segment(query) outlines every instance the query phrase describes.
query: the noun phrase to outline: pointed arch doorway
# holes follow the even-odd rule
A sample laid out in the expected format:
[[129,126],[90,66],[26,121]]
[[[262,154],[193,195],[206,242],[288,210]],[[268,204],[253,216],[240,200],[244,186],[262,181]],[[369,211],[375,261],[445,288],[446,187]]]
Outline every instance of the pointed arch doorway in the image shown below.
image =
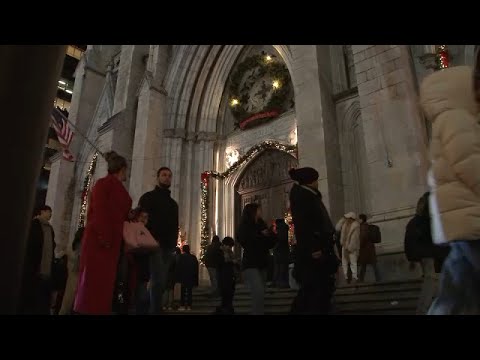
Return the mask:
[[269,224],[277,218],[283,218],[289,207],[289,193],[293,183],[288,174],[290,168],[297,167],[298,161],[294,156],[286,152],[274,149],[267,149],[249,163],[239,177],[235,185],[235,229],[237,229],[239,224],[242,211],[245,205],[249,203],[257,203],[261,205],[264,220]]

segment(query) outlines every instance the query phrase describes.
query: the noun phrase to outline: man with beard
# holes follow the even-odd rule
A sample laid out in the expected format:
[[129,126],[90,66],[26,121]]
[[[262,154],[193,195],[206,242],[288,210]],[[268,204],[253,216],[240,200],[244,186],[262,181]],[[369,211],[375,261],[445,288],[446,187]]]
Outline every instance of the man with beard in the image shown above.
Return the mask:
[[290,192],[290,204],[297,244],[295,261],[294,276],[300,287],[297,295],[292,305],[292,314],[329,314],[331,306],[331,298],[335,289],[335,274],[338,268],[338,260],[334,252],[334,244],[333,240],[334,228],[328,213],[322,201],[321,194],[318,189],[318,173],[314,168],[304,167],[288,171],[292,180],[296,181]]
[[[159,314],[162,310],[162,302],[163,294],[167,286],[167,278],[169,269],[172,263],[175,259],[175,247],[177,246],[178,232],[178,206],[175,200],[171,198],[169,187],[171,186],[172,173],[170,169],[166,167],[161,167],[157,173],[157,178],[158,184],[155,189],[144,194],[139,201],[139,206],[143,208],[149,215],[147,226],[152,235],[159,244],[159,249],[149,256],[150,264],[151,287],[150,290],[150,312],[153,314]],[[147,256],[144,261],[149,261]]]

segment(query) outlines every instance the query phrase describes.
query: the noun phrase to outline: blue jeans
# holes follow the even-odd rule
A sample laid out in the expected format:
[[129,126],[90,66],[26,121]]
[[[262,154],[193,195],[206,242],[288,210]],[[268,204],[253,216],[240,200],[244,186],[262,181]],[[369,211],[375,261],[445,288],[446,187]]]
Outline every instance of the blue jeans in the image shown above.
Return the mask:
[[167,287],[168,275],[170,267],[175,259],[175,252],[172,250],[157,249],[150,257],[150,272],[151,278],[150,301],[150,313],[154,315],[162,313],[163,295]]
[[252,299],[251,315],[264,315],[264,309],[265,289],[267,274],[266,269],[248,268],[243,271],[245,282],[250,291]]
[[443,265],[440,281],[440,285],[439,294],[428,311],[428,315],[480,315],[480,240],[475,241],[456,241],[450,244],[451,250]]

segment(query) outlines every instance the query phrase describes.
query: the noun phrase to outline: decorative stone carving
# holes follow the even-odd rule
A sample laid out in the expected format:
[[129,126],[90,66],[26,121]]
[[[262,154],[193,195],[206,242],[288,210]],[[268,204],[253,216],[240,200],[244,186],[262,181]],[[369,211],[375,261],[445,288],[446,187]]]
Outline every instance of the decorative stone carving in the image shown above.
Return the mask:
[[276,151],[266,151],[250,165],[244,174],[238,188],[239,192],[244,192],[254,188],[261,188],[275,186],[290,181],[288,174],[289,169],[296,166],[297,160],[290,155]]
[[297,167],[297,159],[286,153],[274,150],[267,150],[254,160],[248,167],[239,181],[238,190],[241,209],[248,203],[257,203],[261,205],[264,220],[268,222],[278,218],[282,218],[289,207],[289,193],[293,182],[288,175],[288,170],[292,167]]

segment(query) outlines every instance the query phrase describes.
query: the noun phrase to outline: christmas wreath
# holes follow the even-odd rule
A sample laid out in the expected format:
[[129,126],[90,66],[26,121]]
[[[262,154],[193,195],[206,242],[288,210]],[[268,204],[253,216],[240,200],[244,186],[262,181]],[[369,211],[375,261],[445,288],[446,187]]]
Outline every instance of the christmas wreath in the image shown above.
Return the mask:
[[[238,65],[234,73],[232,74],[229,87],[230,95],[229,103],[235,118],[235,128],[245,129],[254,125],[258,125],[278,116],[294,106],[290,75],[285,65],[275,59],[275,55],[269,55],[264,52],[260,54],[254,55],[247,58]],[[252,106],[254,99],[257,104]]]

